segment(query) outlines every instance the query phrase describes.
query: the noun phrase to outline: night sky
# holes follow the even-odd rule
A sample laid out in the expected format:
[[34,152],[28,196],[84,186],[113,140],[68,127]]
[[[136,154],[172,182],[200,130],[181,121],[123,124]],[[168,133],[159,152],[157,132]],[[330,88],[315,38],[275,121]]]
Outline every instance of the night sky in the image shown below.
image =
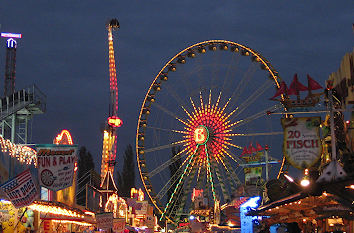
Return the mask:
[[[225,39],[243,44],[259,52],[268,59],[286,82],[290,84],[293,74],[297,72],[301,81],[305,81],[307,72],[323,85],[330,73],[336,71],[344,54],[353,50],[353,1],[236,1],[157,1],[153,0],[147,1],[105,1],[66,1],[15,1],[3,0],[0,4],[0,32],[22,33],[23,38],[18,41],[16,78],[16,90],[35,84],[47,95],[47,113],[34,117],[31,143],[51,143],[54,137],[63,129],[69,129],[75,143],[88,148],[95,158],[97,172],[100,167],[102,140],[100,128],[108,115],[109,95],[108,52],[106,22],[112,18],[117,18],[121,26],[114,39],[119,92],[119,115],[125,124],[118,130],[118,163],[122,164],[122,157],[125,147],[129,144],[135,145],[135,137],[137,120],[142,101],[151,82],[163,65],[175,54],[188,46],[201,41],[212,39]],[[5,57],[5,39],[1,38],[0,73],[4,77]],[[0,81],[0,92],[3,96],[3,81]],[[275,93],[268,93],[270,97]]]

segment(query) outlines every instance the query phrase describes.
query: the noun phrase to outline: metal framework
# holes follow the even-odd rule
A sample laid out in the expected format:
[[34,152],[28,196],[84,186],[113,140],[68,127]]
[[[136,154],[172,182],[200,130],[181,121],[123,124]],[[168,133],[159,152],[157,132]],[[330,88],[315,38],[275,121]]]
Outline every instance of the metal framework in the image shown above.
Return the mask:
[[[13,38],[21,38],[22,34],[5,33],[1,33],[1,37],[8,38],[6,42],[6,60],[4,82],[4,96],[0,100],[0,132],[3,138],[8,139],[14,144],[27,144],[31,139],[31,134],[29,124],[34,115],[44,113],[46,109],[46,96],[34,85],[23,89],[19,91],[15,91],[16,58],[17,41]],[[14,170],[14,161],[10,160],[9,172],[11,177]]]

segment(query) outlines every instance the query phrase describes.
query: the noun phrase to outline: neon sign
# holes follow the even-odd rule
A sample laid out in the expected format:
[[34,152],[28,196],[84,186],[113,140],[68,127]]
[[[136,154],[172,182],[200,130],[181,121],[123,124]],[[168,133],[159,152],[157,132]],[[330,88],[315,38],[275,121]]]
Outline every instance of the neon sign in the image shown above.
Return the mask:
[[22,34],[14,33],[9,33],[3,32],[2,34],[1,32],[1,37],[10,38],[22,38]]
[[108,124],[113,127],[120,127],[122,124],[123,123],[121,119],[115,116],[112,116],[108,118]]
[[6,41],[6,44],[9,49],[10,48],[16,48],[17,47],[17,43],[14,39],[10,38]]
[[208,129],[204,126],[203,125],[199,125],[194,131],[194,140],[197,144],[202,145],[206,143],[208,141],[209,135]]

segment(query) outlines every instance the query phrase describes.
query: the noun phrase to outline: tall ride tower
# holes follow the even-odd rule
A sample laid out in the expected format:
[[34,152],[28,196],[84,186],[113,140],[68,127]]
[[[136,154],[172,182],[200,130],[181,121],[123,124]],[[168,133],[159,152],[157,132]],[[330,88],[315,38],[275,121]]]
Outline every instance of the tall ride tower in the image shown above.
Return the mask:
[[4,95],[0,100],[0,132],[4,138],[9,139],[14,143],[27,144],[29,139],[30,132],[29,131],[29,120],[36,114],[43,114],[46,108],[46,96],[34,85],[30,86],[19,91],[15,90],[16,60],[17,41],[15,40],[22,38],[22,34],[8,33],[1,33],[1,37],[6,38],[6,55],[4,83]]
[[3,37],[8,38],[6,42],[6,60],[5,73],[4,92],[4,96],[7,96],[13,94],[15,90],[15,84],[16,64],[16,55],[17,43],[16,39],[22,38],[22,34],[8,33],[1,33],[1,37]]
[[110,87],[110,97],[109,112],[109,116],[107,120],[104,132],[103,145],[102,153],[101,174],[101,188],[107,190],[117,190],[113,178],[113,173],[115,164],[116,154],[117,136],[116,129],[122,125],[122,121],[118,116],[118,91],[116,70],[114,53],[113,40],[113,35],[112,31],[116,30],[120,27],[117,19],[111,19],[107,25],[108,35],[109,57],[109,65]]

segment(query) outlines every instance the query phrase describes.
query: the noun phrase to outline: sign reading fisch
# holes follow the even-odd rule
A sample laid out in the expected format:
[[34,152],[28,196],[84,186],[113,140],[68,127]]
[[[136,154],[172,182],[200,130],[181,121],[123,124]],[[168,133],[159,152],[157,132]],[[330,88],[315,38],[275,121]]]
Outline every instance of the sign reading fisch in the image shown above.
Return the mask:
[[290,164],[299,169],[305,169],[310,167],[316,163],[320,157],[322,149],[319,132],[319,128],[321,120],[320,117],[301,117],[299,118],[285,118],[281,120],[284,131],[283,151],[286,157]]
[[57,191],[71,186],[73,182],[74,172],[75,163],[77,159],[77,145],[57,145],[47,144],[45,145],[36,145],[37,150],[38,168],[38,173],[39,181],[40,185],[49,189],[53,191]]

